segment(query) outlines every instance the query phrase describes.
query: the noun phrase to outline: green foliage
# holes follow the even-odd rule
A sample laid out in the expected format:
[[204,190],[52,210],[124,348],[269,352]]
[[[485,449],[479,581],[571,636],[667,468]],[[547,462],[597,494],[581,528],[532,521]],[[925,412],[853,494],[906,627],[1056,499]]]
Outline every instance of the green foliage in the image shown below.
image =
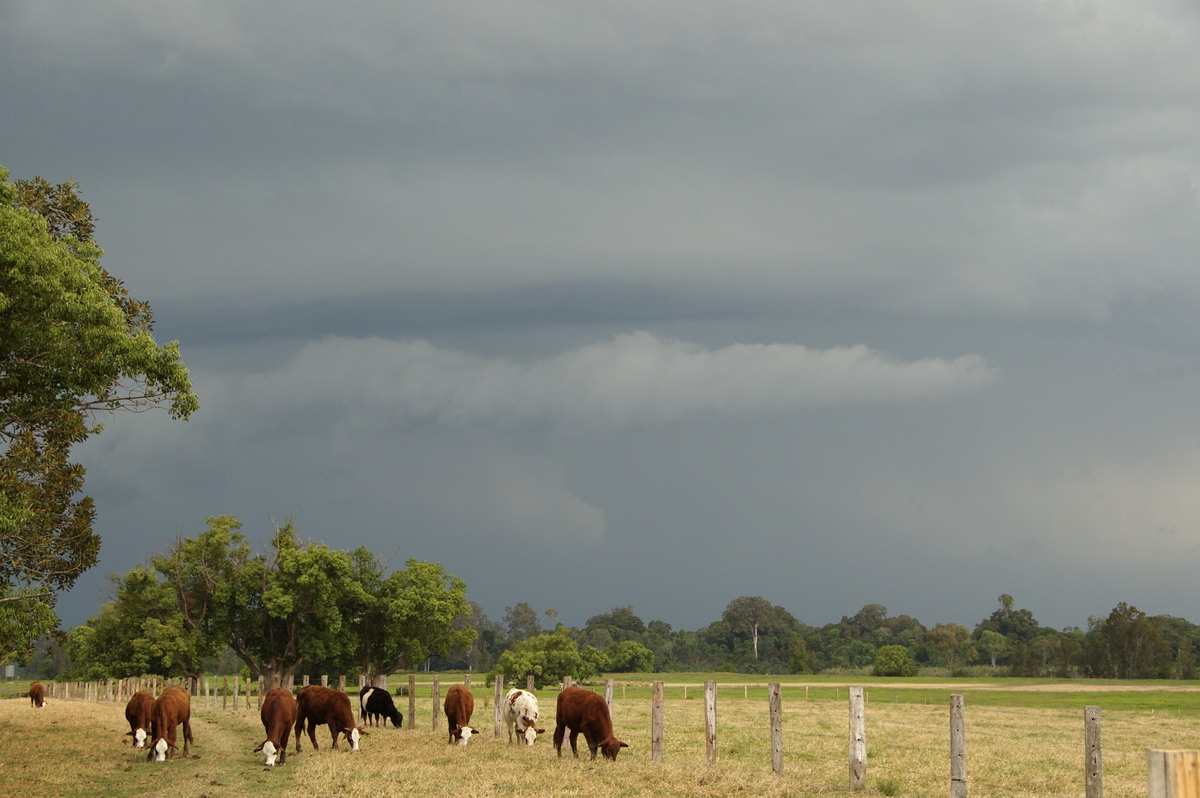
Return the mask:
[[113,576],[117,598],[102,605],[99,612],[83,625],[72,630],[68,638],[68,651],[77,668],[76,678],[129,677],[147,673],[196,677],[202,675],[204,659],[214,656],[224,648],[224,643],[208,635],[204,629],[187,626],[175,588],[150,567],[136,567],[122,577]]
[[9,588],[0,593],[0,662],[27,664],[33,655],[36,641],[56,628],[59,622],[52,603],[52,594],[48,595],[45,591],[26,590],[16,590]]
[[927,639],[931,645],[943,655],[950,674],[954,675],[957,666],[973,661],[977,654],[971,639],[970,631],[962,625],[953,623],[947,624],[937,623],[935,628],[927,632]]
[[610,644],[603,652],[605,666],[602,670],[618,673],[643,672],[651,672],[654,668],[654,654],[649,648],[633,640],[627,640]]
[[449,652],[466,649],[476,637],[476,630],[460,622],[472,611],[466,599],[466,582],[447,573],[441,564],[409,559],[404,570],[395,572],[384,579],[381,569],[364,550],[358,553],[362,612],[355,623],[356,659],[363,673],[371,677],[414,668],[432,657],[445,657]]
[[[130,298],[123,285],[100,265],[102,250],[91,239],[93,224],[89,207],[77,195],[74,182],[52,186],[42,179],[10,185],[7,170],[0,166],[0,446],[0,586],[8,603],[24,605],[25,613],[41,621],[55,591],[71,587],[79,575],[97,562],[100,540],[91,528],[95,512],[90,498],[82,495],[84,469],[68,460],[71,447],[101,430],[92,417],[96,411],[166,407],[173,417],[186,419],[198,407],[187,370],[180,360],[177,341],[159,346],[151,335],[152,318],[147,304]],[[14,638],[16,633],[5,627],[0,638]]]
[[912,659],[905,647],[898,645],[887,645],[879,648],[876,652],[873,667],[873,674],[877,676],[897,676],[904,677],[917,675],[918,669],[917,665]]
[[534,636],[521,642],[501,655],[495,666],[489,674],[490,679],[502,673],[509,683],[524,684],[528,676],[533,675],[536,689],[560,682],[567,675],[578,681],[595,677],[600,673],[603,665],[603,655],[590,645],[580,649],[567,628],[560,624],[553,632]]

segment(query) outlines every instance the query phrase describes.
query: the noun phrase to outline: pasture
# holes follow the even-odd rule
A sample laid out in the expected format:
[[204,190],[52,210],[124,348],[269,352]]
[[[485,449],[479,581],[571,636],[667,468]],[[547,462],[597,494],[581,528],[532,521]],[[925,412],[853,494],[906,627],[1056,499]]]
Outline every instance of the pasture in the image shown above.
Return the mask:
[[[268,769],[252,750],[264,737],[257,710],[206,709],[203,696],[193,699],[194,756],[155,765],[128,745],[122,703],[50,700],[44,709],[32,709],[27,698],[0,699],[0,796],[274,796],[316,791],[351,796],[451,794],[458,796],[752,796],[848,795],[848,715],[846,682],[784,682],[784,774],[776,776],[771,767],[766,681],[744,687],[738,676],[725,674],[718,697],[717,764],[710,767],[706,759],[702,675],[668,674],[665,707],[664,762],[650,761],[650,680],[615,685],[615,735],[630,744],[616,762],[590,761],[581,737],[581,759],[556,758],[551,743],[555,690],[538,691],[546,732],[533,748],[511,747],[493,735],[491,690],[476,682],[474,724],[484,732],[465,748],[447,745],[444,717],[437,732],[432,731],[428,683],[418,685],[416,729],[371,729],[359,753],[329,750],[327,729],[317,731],[321,749],[291,755],[285,766]],[[968,783],[971,796],[1083,796],[1083,705],[1101,706],[1105,796],[1146,796],[1146,748],[1200,748],[1200,688],[1187,685],[987,682],[942,684],[864,679],[851,682],[866,686],[867,791],[856,795],[943,796],[948,793],[948,697],[953,692],[965,695]],[[458,677],[441,675],[442,694]],[[398,707],[408,716],[407,699],[397,698]]]

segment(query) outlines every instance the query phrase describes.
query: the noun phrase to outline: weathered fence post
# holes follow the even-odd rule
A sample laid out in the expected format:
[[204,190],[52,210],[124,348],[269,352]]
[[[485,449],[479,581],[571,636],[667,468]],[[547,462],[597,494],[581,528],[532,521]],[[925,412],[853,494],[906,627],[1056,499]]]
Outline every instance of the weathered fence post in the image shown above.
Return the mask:
[[238,706],[240,687],[240,675],[235,673],[234,678],[233,701],[232,709],[237,712]]
[[526,681],[526,690],[529,692],[534,692],[535,682],[535,678],[533,674],[528,674]]
[[966,798],[968,794],[965,743],[964,703],[962,694],[951,694],[950,699],[950,798]]
[[771,759],[774,772],[778,775],[782,775],[784,770],[783,759],[782,728],[783,717],[782,706],[781,685],[777,682],[768,683],[768,691],[771,743]]
[[609,712],[610,718],[613,716],[614,679],[607,679],[605,689],[605,699]]
[[342,692],[346,692],[346,679],[345,674],[340,674],[338,680],[338,690]]
[[226,710],[228,707],[229,689],[228,680],[228,675],[223,676],[222,699],[222,709]]
[[[494,735],[496,739],[500,739],[502,733],[503,719],[503,714],[504,678],[503,674],[497,674],[494,685]],[[531,680],[533,676],[527,677]]]
[[1103,798],[1103,777],[1101,727],[1101,714],[1099,706],[1087,706],[1084,711],[1085,731],[1085,792],[1086,798]]
[[302,686],[309,686],[310,682],[310,675],[306,673],[302,677]]
[[664,710],[664,685],[662,681],[653,682],[652,705],[651,756],[652,761],[663,762],[663,732]]
[[717,693],[715,681],[706,681],[704,685],[705,697],[705,723],[707,760],[709,765],[715,765],[717,758],[716,735],[716,701]]
[[569,687],[572,686],[573,682],[572,677],[569,675],[563,677],[562,686],[564,690]]
[[1200,795],[1200,751],[1148,749],[1147,755],[1149,798],[1192,798]]
[[866,785],[867,755],[865,724],[865,704],[863,686],[852,686],[848,688],[849,704],[849,768],[850,790],[855,791],[863,791]]
[[440,678],[438,674],[434,674],[432,684],[432,730],[436,732],[439,728],[440,704]]
[[409,714],[407,728],[411,730],[415,728],[416,698],[415,674],[408,674],[408,681]]

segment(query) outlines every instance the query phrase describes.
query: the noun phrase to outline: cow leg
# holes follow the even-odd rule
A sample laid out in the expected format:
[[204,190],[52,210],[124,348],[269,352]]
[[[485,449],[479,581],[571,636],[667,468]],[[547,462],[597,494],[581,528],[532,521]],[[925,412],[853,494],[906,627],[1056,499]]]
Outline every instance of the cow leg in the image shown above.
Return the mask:
[[556,725],[553,737],[553,743],[558,756],[561,757],[561,750],[566,728],[564,725]]
[[337,750],[337,746],[339,731],[335,722],[331,721],[328,723],[331,734],[332,743],[331,746],[333,750]]
[[190,725],[190,717],[183,720],[184,738],[184,756],[187,757],[189,753],[189,747],[193,739],[192,731]]
[[579,735],[579,731],[573,729],[570,734],[570,744],[572,751],[573,755],[578,759],[577,743],[577,739]]

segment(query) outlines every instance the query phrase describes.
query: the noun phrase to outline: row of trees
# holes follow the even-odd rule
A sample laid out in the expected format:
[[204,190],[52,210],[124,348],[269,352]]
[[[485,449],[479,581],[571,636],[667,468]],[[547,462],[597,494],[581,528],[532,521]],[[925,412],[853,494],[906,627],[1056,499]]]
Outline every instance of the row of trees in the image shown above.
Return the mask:
[[465,581],[448,574],[440,564],[409,559],[403,569],[389,573],[374,554],[362,547],[348,553],[301,540],[290,523],[277,527],[265,552],[253,555],[236,517],[222,516],[207,519],[208,529],[194,538],[178,539],[165,554],[152,555],[149,563],[114,579],[115,598],[102,606],[98,614],[69,632],[66,646],[78,678],[122,677],[152,672],[197,677],[224,651],[231,651],[253,675],[290,684],[302,667],[361,673],[369,679],[407,669],[467,647],[476,634],[465,622],[468,612]]
[[508,608],[501,622],[493,622],[475,606],[469,623],[479,632],[469,649],[447,665],[519,675],[553,670],[552,663],[563,660],[566,640],[574,641],[580,661],[567,673],[585,679],[591,663],[602,663],[604,671],[734,671],[750,673],[873,672],[883,675],[912,676],[922,668],[938,668],[954,674],[973,664],[986,665],[995,673],[1025,676],[1197,679],[1196,653],[1200,627],[1174,616],[1150,616],[1123,602],[1106,615],[1090,618],[1086,629],[1075,627],[1060,630],[1040,625],[1029,610],[1015,608],[1012,595],[1002,594],[999,608],[972,629],[957,623],[939,623],[930,628],[908,615],[890,616],[882,604],[867,604],[857,613],[821,627],[804,625],[785,609],[757,596],[742,596],[730,602],[720,619],[697,631],[674,630],[664,621],[643,622],[628,605],[589,618],[582,628],[574,629],[557,624],[557,612],[547,609],[544,617],[557,628],[545,635],[540,615],[526,602]]

